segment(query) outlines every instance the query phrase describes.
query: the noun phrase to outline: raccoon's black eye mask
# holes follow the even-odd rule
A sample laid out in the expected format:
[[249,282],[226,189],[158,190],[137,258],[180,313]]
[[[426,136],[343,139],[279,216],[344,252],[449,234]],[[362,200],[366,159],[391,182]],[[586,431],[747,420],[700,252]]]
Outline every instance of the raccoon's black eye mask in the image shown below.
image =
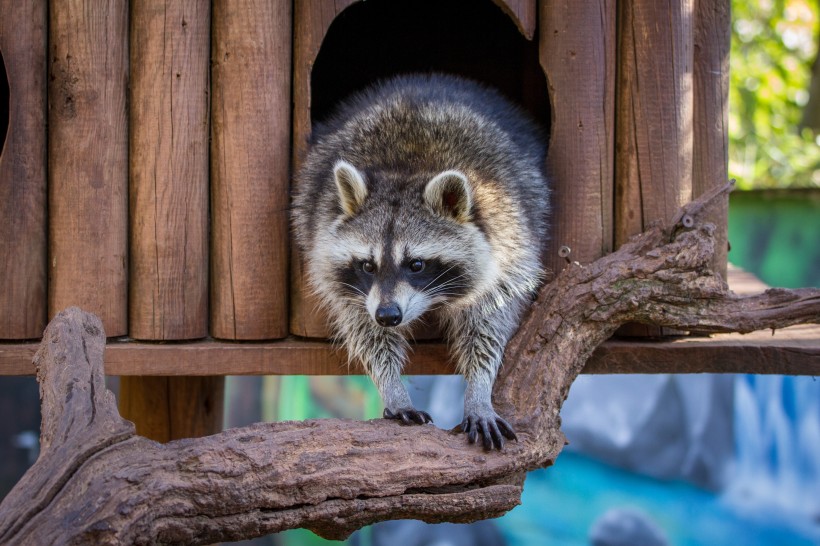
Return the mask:
[[418,258],[410,258],[403,261],[400,266],[388,266],[380,268],[371,260],[352,260],[348,265],[337,270],[337,279],[349,294],[362,296],[368,294],[374,283],[379,283],[382,289],[391,289],[400,281],[406,282],[414,289],[432,296],[457,297],[465,295],[468,291],[469,280],[465,278],[465,269],[459,265],[436,258],[425,260]]
[[[418,258],[406,260],[402,265],[402,268],[407,270],[411,273],[416,274],[424,270],[425,266],[425,261]],[[358,265],[364,273],[371,275],[375,274],[377,270],[376,264],[371,260],[362,260]],[[357,267],[355,264],[353,267]]]

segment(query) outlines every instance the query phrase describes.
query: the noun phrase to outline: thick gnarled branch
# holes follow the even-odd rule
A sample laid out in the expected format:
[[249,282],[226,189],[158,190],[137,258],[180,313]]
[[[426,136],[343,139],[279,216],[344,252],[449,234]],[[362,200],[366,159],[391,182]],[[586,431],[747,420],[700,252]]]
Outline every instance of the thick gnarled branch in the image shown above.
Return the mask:
[[722,279],[707,270],[714,244],[711,226],[697,223],[697,212],[721,193],[717,192],[685,208],[672,227],[654,227],[613,253],[587,266],[572,264],[544,289],[507,349],[494,394],[495,407],[518,427],[520,440],[499,453],[486,453],[466,443],[464,436],[432,427],[403,427],[391,421],[327,420],[258,424],[202,438],[159,444],[135,435],[133,425],[119,417],[112,394],[104,388],[102,352],[106,340],[98,319],[75,308],[59,314],[48,327],[36,359],[43,403],[42,452],[38,461],[0,505],[0,542],[94,544],[141,543],[207,543],[252,537],[303,526],[328,537],[341,538],[363,525],[386,519],[411,518],[429,521],[469,521],[496,516],[519,504],[525,471],[550,465],[565,445],[558,414],[570,386],[593,350],[626,321],[641,321],[708,332],[747,331],[820,321],[820,290],[771,290],[753,297],[738,297],[728,291]]

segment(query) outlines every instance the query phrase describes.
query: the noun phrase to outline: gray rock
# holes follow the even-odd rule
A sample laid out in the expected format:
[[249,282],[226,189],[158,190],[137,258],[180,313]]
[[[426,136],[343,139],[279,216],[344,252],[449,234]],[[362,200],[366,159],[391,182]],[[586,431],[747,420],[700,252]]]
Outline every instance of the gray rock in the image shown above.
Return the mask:
[[629,470],[664,479],[683,479],[713,490],[719,490],[725,483],[728,469],[734,455],[733,414],[733,376],[729,375],[627,375],[581,376],[576,380],[562,409],[563,429],[570,443],[569,449]]
[[591,528],[589,537],[591,546],[668,546],[669,542],[660,528],[645,514],[637,509],[629,508],[616,508],[608,511],[595,522]]

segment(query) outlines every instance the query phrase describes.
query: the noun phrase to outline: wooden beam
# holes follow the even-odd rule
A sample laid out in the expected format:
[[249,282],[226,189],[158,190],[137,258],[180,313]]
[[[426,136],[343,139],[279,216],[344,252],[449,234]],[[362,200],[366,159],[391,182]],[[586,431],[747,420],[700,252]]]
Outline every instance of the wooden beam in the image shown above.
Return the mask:
[[[598,347],[581,373],[740,373],[820,375],[820,325],[801,325],[775,331],[760,331],[747,334],[717,334],[712,336],[671,338],[660,341],[642,340],[609,340]],[[138,376],[301,375],[336,375],[361,374],[362,370],[355,364],[348,366],[345,352],[324,341],[292,338],[266,342],[240,343],[205,340],[183,343],[145,343],[126,339],[109,341],[106,347],[105,367],[107,375]],[[434,375],[455,373],[445,345],[440,342],[415,343],[405,374],[411,375]],[[0,343],[0,375],[30,375],[34,373],[32,362],[38,343]],[[736,294],[749,295],[762,292],[769,288],[752,274],[730,266],[729,285]]]
[[[708,337],[687,337],[658,341],[609,340],[596,349],[582,373],[743,373],[809,375],[820,375],[820,326],[794,326],[774,332],[764,331],[747,334],[719,334]],[[105,367],[107,375],[202,376],[225,375],[335,375],[362,374],[357,365],[348,366],[344,352],[325,342],[290,339],[269,342],[251,343],[234,343],[209,340],[186,343],[147,343],[111,340],[106,347]],[[442,342],[416,344],[405,372],[410,375],[441,374],[455,374],[453,365],[449,364],[446,346]],[[0,375],[33,375],[34,369],[32,362],[38,343],[0,343]]]

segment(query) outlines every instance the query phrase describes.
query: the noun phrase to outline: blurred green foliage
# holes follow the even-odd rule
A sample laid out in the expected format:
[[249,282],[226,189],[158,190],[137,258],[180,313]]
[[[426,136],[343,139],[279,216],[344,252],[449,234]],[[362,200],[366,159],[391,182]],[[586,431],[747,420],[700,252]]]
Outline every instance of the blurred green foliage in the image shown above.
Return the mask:
[[803,107],[808,102],[812,63],[817,53],[820,19],[818,0],[733,0],[730,79],[729,150],[730,154],[729,175],[736,178],[740,189],[787,187],[820,187],[820,135],[814,135],[810,129],[799,130]]

